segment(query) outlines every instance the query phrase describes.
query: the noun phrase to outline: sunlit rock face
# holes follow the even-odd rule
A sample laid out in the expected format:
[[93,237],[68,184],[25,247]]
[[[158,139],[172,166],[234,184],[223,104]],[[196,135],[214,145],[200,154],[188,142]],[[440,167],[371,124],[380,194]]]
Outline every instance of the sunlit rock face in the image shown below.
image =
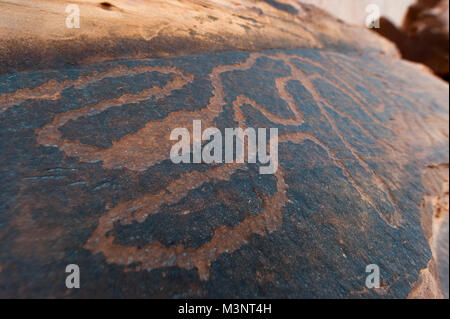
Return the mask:
[[[143,1],[110,0],[108,7],[95,0],[81,0],[77,2],[80,13],[80,28],[66,28],[66,20],[68,15],[65,11],[71,1],[59,0],[49,0],[35,1],[27,0],[18,4],[10,2],[3,3],[0,12],[0,72],[95,62],[121,58],[159,57],[234,50],[248,51],[281,48],[330,48],[360,51],[373,50],[392,55],[398,54],[395,46],[380,37],[370,36],[368,31],[343,24],[315,7],[292,1],[287,2],[242,0],[238,1],[214,0],[209,1],[147,0]],[[364,44],[359,40],[364,37]]]
[[[261,43],[250,30],[246,37],[254,42],[236,44],[236,19],[213,26],[207,38],[195,38],[199,46],[194,51],[187,40],[175,48],[162,41],[157,55],[130,41],[135,57],[112,41],[108,52],[102,45],[103,34],[85,30],[86,39],[98,39],[99,47],[83,57],[68,49],[59,58],[48,44],[48,56],[31,55],[37,63],[30,66],[19,47],[16,55],[2,55],[1,65],[7,65],[0,77],[0,285],[0,297],[156,297],[177,298],[200,297],[255,298],[372,298],[441,297],[439,246],[442,222],[448,214],[449,110],[449,86],[422,66],[399,59],[391,45],[365,29],[347,26],[310,7],[287,1],[235,2],[249,8],[238,12],[257,29],[273,30],[275,49],[260,48]],[[279,133],[279,166],[275,174],[259,175],[259,164],[240,163],[218,164],[174,164],[170,159],[170,132],[176,127],[192,128],[193,120],[201,120],[205,127],[277,128]],[[217,17],[234,12],[214,1],[207,9],[186,1],[182,8]],[[146,1],[141,10],[166,12],[162,19],[172,22],[169,14],[180,9],[171,2]],[[82,289],[65,289],[66,265],[79,264]],[[370,289],[366,286],[366,266],[375,263],[381,270],[380,288]],[[229,23],[231,27],[226,49],[205,45]],[[180,30],[202,31],[201,23],[187,14],[186,23],[177,16]],[[287,18],[294,33],[266,25]],[[44,33],[40,43],[67,43],[49,40],[56,33]],[[16,11],[16,16],[38,14],[29,8]],[[106,14],[117,9],[92,7]],[[129,28],[123,35],[127,39],[135,39]],[[125,10],[120,1],[110,1],[115,7]],[[161,32],[159,42],[171,37]],[[117,11],[117,18],[132,19]],[[151,36],[142,43],[151,43]]]

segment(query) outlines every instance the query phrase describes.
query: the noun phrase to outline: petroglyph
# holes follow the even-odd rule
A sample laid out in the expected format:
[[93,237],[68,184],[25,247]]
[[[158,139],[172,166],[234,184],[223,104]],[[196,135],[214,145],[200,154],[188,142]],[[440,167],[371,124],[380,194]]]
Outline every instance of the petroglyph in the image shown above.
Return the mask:
[[[82,17],[80,30],[64,27],[66,0],[23,1],[27,6],[1,1],[4,5],[0,13],[4,32],[0,34],[0,217],[0,287],[0,298],[124,298],[380,298],[405,298],[436,275],[430,260],[438,260],[421,209],[422,200],[442,194],[429,189],[422,173],[431,164],[448,163],[448,86],[421,66],[402,60],[394,45],[368,30],[346,25],[319,10],[295,1],[211,1],[183,0],[112,1],[108,11],[95,0],[77,0]],[[201,120],[204,127],[277,129],[279,145],[278,171],[273,175],[258,174],[264,163],[177,163],[170,161],[170,131],[176,127],[190,128],[194,120]],[[67,292],[62,277],[66,264],[80,264],[82,289]],[[377,264],[383,272],[381,290],[363,289],[366,265]]]
[[60,99],[60,95],[62,91],[68,88],[73,87],[77,89],[82,89],[93,83],[98,82],[104,79],[142,74],[150,72],[158,72],[168,74],[172,73],[177,74],[178,70],[173,70],[169,68],[149,67],[141,67],[129,68],[124,66],[120,66],[103,72],[99,72],[95,71],[89,75],[81,76],[74,80],[66,80],[62,82],[59,82],[53,79],[33,89],[27,88],[4,94],[0,96],[0,113],[13,106],[18,105],[27,100],[55,100]]
[[[380,147],[391,153],[397,152],[390,142],[375,136],[361,121],[331,102],[317,89],[317,81],[322,81],[334,87],[347,97],[366,115],[368,120],[387,129],[393,127],[380,120],[366,107],[364,98],[345,77],[356,76],[356,71],[342,74],[334,70],[324,75],[320,72],[325,65],[306,57],[294,54],[269,52],[249,54],[245,61],[236,64],[215,66],[208,76],[212,87],[212,95],[206,107],[193,111],[177,111],[169,113],[166,118],[149,122],[135,133],[127,134],[107,148],[101,148],[72,140],[64,139],[59,129],[71,121],[100,114],[113,107],[119,107],[152,99],[158,101],[173,94],[195,80],[193,76],[173,67],[147,66],[131,68],[121,66],[101,73],[97,72],[62,82],[51,80],[33,89],[25,89],[0,96],[3,111],[30,99],[41,100],[57,100],[64,89],[71,88],[80,89],[105,78],[154,72],[171,76],[172,80],[162,87],[152,87],[135,94],[127,94],[55,116],[49,124],[36,130],[37,140],[41,145],[56,147],[70,157],[75,157],[84,162],[102,162],[102,166],[107,169],[125,168],[134,171],[144,171],[168,158],[172,144],[169,139],[170,133],[175,127],[191,127],[192,121],[201,119],[204,126],[213,126],[227,104],[222,76],[236,71],[245,72],[255,67],[259,59],[264,58],[279,62],[289,69],[289,75],[274,78],[274,84],[279,96],[287,105],[290,117],[275,114],[245,94],[238,94],[231,103],[234,121],[243,129],[247,128],[247,116],[242,109],[244,105],[249,106],[269,121],[288,130],[279,136],[280,143],[302,144],[307,140],[322,148],[359,195],[361,200],[369,204],[388,225],[395,228],[401,226],[401,216],[397,209],[392,213],[385,212],[357,176],[351,173],[342,157],[312,133],[298,131],[307,122],[303,111],[287,88],[289,83],[298,82],[308,91],[324,118],[352,157],[372,178],[372,186],[379,190],[394,208],[396,201],[384,179],[371,168],[366,160],[344,136],[329,110],[348,120],[368,136],[373,137]],[[262,236],[278,229],[282,223],[283,208],[288,201],[288,187],[285,181],[285,170],[281,166],[276,174],[276,193],[271,196],[261,196],[264,204],[264,210],[257,216],[247,216],[237,227],[221,227],[216,229],[211,240],[196,249],[177,244],[168,247],[155,240],[142,247],[119,245],[111,233],[116,223],[127,226],[134,222],[143,223],[150,215],[159,214],[162,205],[176,204],[186,197],[189,192],[205,184],[229,180],[234,173],[247,170],[246,164],[227,164],[217,167],[212,167],[204,172],[194,171],[185,174],[174,180],[157,194],[151,194],[116,205],[100,218],[97,228],[84,246],[94,253],[102,253],[108,262],[126,266],[128,270],[149,270],[162,267],[176,266],[188,269],[197,268],[201,279],[206,281],[209,277],[209,265],[224,252],[231,253],[246,244],[253,233]],[[346,63],[336,54],[319,53],[327,61]],[[315,68],[316,72],[307,72],[294,62],[302,61]]]

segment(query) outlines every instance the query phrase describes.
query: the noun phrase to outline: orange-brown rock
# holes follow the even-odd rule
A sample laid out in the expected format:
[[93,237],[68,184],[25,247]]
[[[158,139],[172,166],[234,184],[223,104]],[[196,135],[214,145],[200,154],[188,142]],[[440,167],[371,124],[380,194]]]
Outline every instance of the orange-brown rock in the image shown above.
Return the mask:
[[[325,48],[329,47],[362,51],[370,49],[396,55],[396,49],[387,40],[370,36],[368,31],[346,25],[310,5],[303,5],[295,1],[289,1],[283,6],[272,5],[283,1],[266,1],[244,0],[235,1],[219,0],[138,0],[134,1],[118,0],[110,0],[108,5],[102,5],[100,0],[81,0],[76,2],[79,7],[81,16],[79,29],[70,29],[66,27],[65,22],[68,15],[65,10],[70,1],[58,0],[47,0],[35,1],[27,0],[17,1],[1,0],[0,21],[0,72],[68,64],[73,65],[85,62],[101,61],[122,58],[159,57],[231,50],[243,50],[247,51],[282,48],[286,49],[301,48]],[[364,45],[360,42],[364,37]]]
[[[0,152],[0,297],[43,297],[256,298],[373,298],[442,297],[440,235],[448,210],[449,118],[449,84],[434,76],[425,66],[401,60],[392,44],[366,29],[346,26],[316,8],[288,0],[180,1],[78,1],[82,14],[80,30],[65,28],[65,1],[0,1]],[[170,160],[171,131],[181,126],[191,131],[194,119],[218,128],[277,128],[279,133],[279,166],[275,174],[259,175],[259,163],[176,164]],[[81,289],[66,289],[66,265],[77,264],[81,272]],[[380,266],[381,283],[379,288],[366,287],[366,266],[372,264]]]
[[449,67],[449,0],[419,0],[417,3],[410,7],[401,28],[398,28],[384,17],[381,22],[381,28],[375,30],[396,44],[401,52],[403,58],[424,64],[436,73],[437,75],[448,79]]

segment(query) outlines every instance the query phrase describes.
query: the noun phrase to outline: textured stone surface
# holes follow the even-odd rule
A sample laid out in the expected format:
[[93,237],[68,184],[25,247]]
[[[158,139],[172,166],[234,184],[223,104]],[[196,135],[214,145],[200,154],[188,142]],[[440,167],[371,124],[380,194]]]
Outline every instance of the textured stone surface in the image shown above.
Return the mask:
[[380,51],[390,55],[397,55],[397,50],[390,42],[380,37],[371,36],[370,31],[346,25],[313,6],[289,0],[270,1],[240,0],[236,1],[220,0],[111,0],[109,7],[102,6],[98,0],[80,0],[76,2],[80,10],[80,29],[69,29],[64,26],[68,15],[65,11],[66,7],[72,1],[60,0],[0,0],[0,30],[0,73],[17,70],[27,70],[40,67],[51,67],[125,58],[160,57],[198,53],[243,50],[247,51],[282,48],[334,48],[342,50],[365,51]]
[[418,0],[415,4],[410,7],[400,28],[396,27],[388,20],[383,18],[380,23],[381,28],[375,30],[393,42],[397,45],[404,59],[421,63],[427,66],[436,74],[448,80],[449,68],[449,0]]
[[[6,74],[1,77],[1,134],[2,213],[1,218],[1,296],[231,297],[377,297],[377,292],[364,290],[365,266],[372,263],[380,264],[385,285],[380,294],[386,297],[406,297],[419,274],[431,258],[431,252],[421,226],[420,204],[423,197],[422,172],[429,164],[448,162],[448,86],[418,68],[403,61],[305,49],[297,51],[242,52],[149,60],[134,60],[64,68],[54,71]],[[280,167],[276,175],[259,175],[255,165],[174,165],[169,159],[169,131],[176,127],[190,127],[193,119],[202,119],[205,126],[230,127],[278,127],[280,132]],[[83,289],[68,292],[64,287],[64,267],[71,262],[81,266]],[[424,84],[420,89],[411,87],[411,79]]]
[[[0,76],[0,297],[297,297],[372,298],[441,296],[432,246],[437,208],[445,205],[445,191],[441,187],[449,161],[448,126],[449,122],[448,85],[417,64],[408,63],[369,46],[380,39],[373,35],[356,47],[349,41],[336,46],[325,41],[320,48],[281,49],[245,52],[240,50],[149,59],[127,59],[70,66],[63,64],[43,70],[13,71]],[[201,119],[204,127],[278,127],[280,167],[275,175],[259,175],[257,164],[173,164],[169,158],[171,130],[176,127],[190,128],[194,119]],[[74,263],[81,268],[81,289],[69,290],[65,288],[65,266]],[[373,290],[365,289],[366,265],[377,264],[381,267],[382,288]],[[286,11],[283,6],[279,9],[281,17]]]

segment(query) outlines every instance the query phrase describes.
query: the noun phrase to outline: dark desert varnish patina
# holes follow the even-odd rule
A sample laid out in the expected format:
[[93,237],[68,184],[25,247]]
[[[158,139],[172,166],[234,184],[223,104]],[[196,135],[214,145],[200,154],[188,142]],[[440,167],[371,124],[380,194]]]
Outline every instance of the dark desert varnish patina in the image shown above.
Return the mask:
[[[230,45],[197,52],[190,46],[159,54],[135,46],[136,52],[104,56],[95,51],[87,64],[86,58],[74,53],[74,65],[67,65],[67,55],[54,61],[33,54],[34,66],[24,67],[23,57],[4,56],[5,73],[0,75],[0,179],[0,297],[285,297],[290,298],[315,297],[351,298],[440,296],[436,258],[432,254],[437,205],[431,198],[448,195],[448,97],[448,85],[421,66],[400,60],[388,44],[365,30],[350,30],[367,37],[358,42],[333,41],[334,33],[305,42],[289,39],[271,47],[256,40],[247,49]],[[193,120],[202,120],[203,126],[279,128],[279,168],[274,175],[259,175],[258,164],[173,164],[170,159],[170,132],[177,127],[191,128]],[[264,26],[265,16],[296,19],[301,13],[319,16],[337,28],[349,28],[316,10],[293,2],[263,1],[254,3],[247,16]],[[65,288],[65,266],[73,263],[81,266],[81,290]],[[380,289],[366,289],[366,266],[370,264],[380,265],[382,282]],[[227,11],[213,2],[202,14]],[[121,1],[112,2],[103,12],[119,12]],[[278,30],[281,39],[288,31]],[[197,1],[185,1],[195,7]]]

